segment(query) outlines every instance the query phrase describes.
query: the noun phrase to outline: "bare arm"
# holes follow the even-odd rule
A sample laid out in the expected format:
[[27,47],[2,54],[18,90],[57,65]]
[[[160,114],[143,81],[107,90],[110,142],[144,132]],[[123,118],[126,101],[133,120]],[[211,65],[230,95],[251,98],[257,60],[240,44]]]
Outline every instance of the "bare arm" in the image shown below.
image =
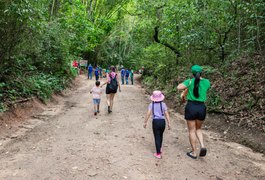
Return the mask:
[[182,83],[178,85],[177,88],[179,90],[185,90],[187,87]]
[[167,119],[168,130],[172,129],[171,128],[170,119],[168,111],[165,111],[166,121]]
[[108,83],[108,81],[104,83],[100,86],[102,88],[104,85]]
[[147,124],[148,121],[151,115],[152,111],[150,110],[148,110],[146,115],[145,118],[144,124],[143,127],[146,128]]

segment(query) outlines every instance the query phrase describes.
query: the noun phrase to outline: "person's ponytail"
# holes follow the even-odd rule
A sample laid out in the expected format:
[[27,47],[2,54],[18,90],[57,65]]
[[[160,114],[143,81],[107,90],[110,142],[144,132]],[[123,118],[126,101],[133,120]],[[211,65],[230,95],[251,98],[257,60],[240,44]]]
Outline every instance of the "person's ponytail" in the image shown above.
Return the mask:
[[199,98],[199,86],[201,73],[200,72],[196,72],[198,73],[194,74],[195,78],[194,86],[193,93],[196,98]]

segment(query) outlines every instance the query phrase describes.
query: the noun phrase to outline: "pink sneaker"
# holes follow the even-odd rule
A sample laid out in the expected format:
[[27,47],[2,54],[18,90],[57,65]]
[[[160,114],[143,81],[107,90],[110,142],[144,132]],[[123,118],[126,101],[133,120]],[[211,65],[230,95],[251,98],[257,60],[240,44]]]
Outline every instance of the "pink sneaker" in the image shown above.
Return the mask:
[[154,153],[154,156],[159,159],[163,158],[162,157],[160,152],[160,154]]

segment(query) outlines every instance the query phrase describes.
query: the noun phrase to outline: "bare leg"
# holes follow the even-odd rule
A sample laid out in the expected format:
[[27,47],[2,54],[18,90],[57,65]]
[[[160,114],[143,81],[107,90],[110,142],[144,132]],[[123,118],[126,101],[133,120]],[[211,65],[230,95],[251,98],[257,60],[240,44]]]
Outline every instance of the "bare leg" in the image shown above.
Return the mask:
[[97,112],[99,112],[100,103],[99,105],[98,103],[97,108]]
[[94,112],[97,112],[97,106],[98,105],[94,104]]
[[106,95],[107,99],[107,105],[110,106],[110,98],[111,94],[108,94]]
[[200,144],[201,148],[204,148],[205,147],[203,141],[203,136],[202,132],[201,127],[203,123],[203,121],[197,120],[196,121],[196,134]]
[[110,97],[110,109],[112,110],[114,102],[114,98],[115,94],[111,94]]
[[192,149],[192,153],[190,153],[194,156],[196,156],[196,151],[195,153],[196,147],[196,143],[197,139],[196,132],[196,121],[194,120],[188,120],[187,122],[189,133],[189,139]]
[[107,99],[107,103],[108,109],[108,113],[110,113],[110,101],[111,97],[110,99],[111,94],[108,94],[106,95]]

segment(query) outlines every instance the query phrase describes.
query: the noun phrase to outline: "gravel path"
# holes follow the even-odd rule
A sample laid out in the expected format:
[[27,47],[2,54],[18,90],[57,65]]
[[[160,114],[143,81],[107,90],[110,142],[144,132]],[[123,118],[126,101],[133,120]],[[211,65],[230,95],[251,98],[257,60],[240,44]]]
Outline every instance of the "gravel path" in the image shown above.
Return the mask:
[[142,126],[149,101],[149,96],[145,95],[145,91],[138,85],[122,86],[122,92],[116,94],[113,112],[109,115],[107,111],[105,94],[102,98],[101,111],[98,116],[93,116],[93,106],[90,94],[88,92],[95,82],[87,80],[83,75],[76,80],[82,85],[78,87],[72,93],[60,98],[59,104],[47,106],[44,111],[20,123],[19,128],[10,137],[0,137],[0,179],[7,180],[57,180],[61,179],[66,180],[104,179],[159,180],[218,180],[222,179],[227,180],[258,180],[265,179],[265,158],[261,154],[252,152],[250,149],[235,143],[228,143],[221,141],[216,133],[205,131],[205,143],[208,149],[208,156],[194,160],[186,156],[186,152],[190,149],[186,125],[181,115],[170,110],[172,128],[170,131],[166,130],[164,136],[163,159],[159,160],[154,158],[152,154],[155,150],[150,120],[146,130]]

